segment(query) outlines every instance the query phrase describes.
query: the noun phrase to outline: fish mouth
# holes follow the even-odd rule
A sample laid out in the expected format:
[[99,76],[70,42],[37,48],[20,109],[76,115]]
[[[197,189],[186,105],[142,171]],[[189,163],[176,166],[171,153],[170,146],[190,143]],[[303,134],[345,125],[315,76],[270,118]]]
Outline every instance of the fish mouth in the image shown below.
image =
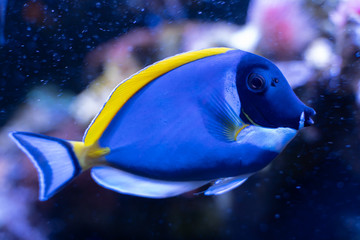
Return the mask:
[[316,114],[314,112],[313,110],[311,113],[304,111],[301,114],[299,124],[298,130],[299,128],[299,130],[305,127],[313,125],[314,123],[313,119],[310,117]]
[[300,130],[302,128],[313,125],[314,123],[313,119],[311,117],[315,115],[316,114],[315,110],[311,108],[306,108],[301,114],[300,118],[299,125],[298,129]]

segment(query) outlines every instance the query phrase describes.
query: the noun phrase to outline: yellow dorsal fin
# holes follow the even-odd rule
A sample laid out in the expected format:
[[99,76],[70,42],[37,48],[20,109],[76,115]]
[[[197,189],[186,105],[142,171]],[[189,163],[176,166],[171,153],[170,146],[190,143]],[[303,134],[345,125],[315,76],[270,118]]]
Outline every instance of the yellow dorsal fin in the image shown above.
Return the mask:
[[88,128],[84,139],[85,146],[89,146],[95,143],[101,136],[115,115],[128,100],[136,93],[147,84],[162,75],[176,68],[193,61],[207,57],[227,52],[232,48],[210,48],[201,50],[189,52],[177,55],[155,63],[140,71],[130,77],[122,82],[114,89],[105,105],[99,113],[94,119],[92,123]]

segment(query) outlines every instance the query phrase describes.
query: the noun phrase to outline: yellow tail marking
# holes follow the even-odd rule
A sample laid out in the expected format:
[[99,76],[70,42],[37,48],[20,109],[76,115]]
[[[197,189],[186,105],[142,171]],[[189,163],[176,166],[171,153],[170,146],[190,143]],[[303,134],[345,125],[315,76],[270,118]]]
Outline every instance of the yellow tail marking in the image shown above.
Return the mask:
[[211,48],[202,50],[189,52],[177,55],[155,63],[133,75],[119,84],[112,92],[107,102],[88,128],[84,140],[85,146],[93,145],[101,136],[115,115],[128,100],[137,92],[147,84],[155,79],[168,72],[187,63],[203,58],[227,52],[233,49],[227,48]]
[[110,148],[106,147],[108,148],[90,148],[88,152],[87,156],[91,158],[98,158],[106,155],[110,153]]
[[100,163],[102,163],[101,158],[110,153],[110,148],[106,147],[107,148],[102,148],[96,143],[90,146],[86,146],[83,142],[77,141],[70,141],[70,143],[73,147],[73,150],[79,162],[79,164],[83,171],[88,169]]

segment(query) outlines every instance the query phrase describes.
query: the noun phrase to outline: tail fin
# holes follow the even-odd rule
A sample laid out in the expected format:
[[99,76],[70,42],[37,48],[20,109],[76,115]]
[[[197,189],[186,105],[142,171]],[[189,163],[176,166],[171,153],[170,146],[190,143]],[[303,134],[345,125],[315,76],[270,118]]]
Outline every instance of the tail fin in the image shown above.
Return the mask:
[[28,156],[35,166],[38,172],[40,189],[39,200],[44,201],[51,197],[74,178],[81,172],[81,168],[74,152],[71,144],[64,140],[56,138],[38,134],[23,132],[12,132],[8,134],[15,142]]

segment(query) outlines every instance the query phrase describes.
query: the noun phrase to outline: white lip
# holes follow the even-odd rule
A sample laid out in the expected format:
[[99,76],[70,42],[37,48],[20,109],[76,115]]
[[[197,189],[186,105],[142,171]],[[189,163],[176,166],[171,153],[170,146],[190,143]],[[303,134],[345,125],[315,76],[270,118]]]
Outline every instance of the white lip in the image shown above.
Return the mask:
[[304,111],[303,111],[300,117],[299,126],[298,130],[299,128],[299,130],[304,127],[305,119],[305,115]]

